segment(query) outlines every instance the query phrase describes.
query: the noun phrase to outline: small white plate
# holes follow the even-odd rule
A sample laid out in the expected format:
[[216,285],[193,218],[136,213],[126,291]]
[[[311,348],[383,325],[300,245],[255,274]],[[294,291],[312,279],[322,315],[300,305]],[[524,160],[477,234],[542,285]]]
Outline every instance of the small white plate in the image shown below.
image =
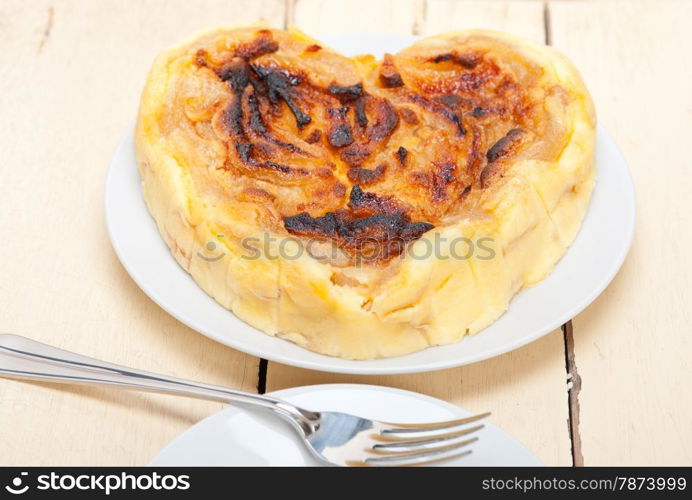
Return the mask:
[[[625,161],[609,134],[600,125],[597,131],[596,159],[597,179],[590,206],[576,240],[549,276],[536,286],[522,291],[515,297],[506,313],[486,329],[455,344],[431,348],[406,356],[368,361],[352,361],[313,353],[287,341],[259,332],[236,317],[203,292],[172,257],[147,209],[142,197],[140,179],[135,160],[132,131],[127,133],[114,154],[106,181],[105,210],[108,229],[115,251],[128,272],[149,297],[184,324],[217,341],[253,355],[281,363],[317,370],[357,374],[388,374],[430,371],[468,364],[502,354],[522,346],[552,331],[579,313],[601,293],[614,277],[625,259],[633,237],[635,221],[634,189]],[[380,47],[392,51],[410,42],[410,37],[379,36],[331,37],[326,41],[347,55],[366,47]]]
[[[313,458],[290,425],[265,411],[241,409],[229,407],[195,425],[165,447],[148,465],[155,466],[315,466],[322,465]],[[407,391],[378,386],[347,384],[330,384],[298,387],[269,394],[306,408],[346,412],[375,419],[405,423],[428,422],[461,418],[472,415],[468,411],[435,398]],[[472,453],[464,457],[438,463],[447,466],[541,466],[541,462],[518,442],[494,425],[488,423],[478,433],[479,441],[472,445]]]

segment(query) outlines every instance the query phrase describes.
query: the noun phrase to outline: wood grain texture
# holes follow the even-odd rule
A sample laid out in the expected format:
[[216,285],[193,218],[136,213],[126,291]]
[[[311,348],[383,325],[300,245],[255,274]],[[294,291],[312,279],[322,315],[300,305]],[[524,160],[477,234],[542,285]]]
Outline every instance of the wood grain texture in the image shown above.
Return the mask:
[[[106,233],[103,210],[103,190],[107,164],[120,137],[133,121],[148,67],[157,52],[191,32],[223,22],[236,23],[253,22],[262,17],[281,27],[284,19],[284,2],[224,1],[220,0],[126,2],[69,0],[60,2],[11,0],[0,3],[0,74],[0,110],[0,152],[3,162],[0,172],[0,331],[18,333],[89,355],[149,370],[256,391],[258,360],[213,342],[183,326],[148,299],[131,280],[117,260]],[[221,408],[220,404],[159,395],[16,382],[0,379],[0,465],[23,464],[143,465],[165,444],[195,422]]]
[[293,0],[292,14],[288,20],[288,24],[294,24],[300,29],[312,35],[331,33],[411,33],[417,18],[421,13],[424,3],[419,1],[411,0],[346,0]]
[[[563,337],[559,331],[519,350],[484,362],[461,368],[421,374],[377,377],[337,375],[300,369],[269,362],[267,374],[267,391],[299,385],[341,382],[379,384],[407,389],[431,395],[463,406],[473,411],[493,411],[491,420],[516,437],[548,464],[567,465],[572,464],[568,426],[568,409]],[[423,35],[464,28],[479,27],[504,30],[541,42],[544,36],[543,7],[540,2],[450,2],[442,0],[428,0],[422,8],[420,4],[398,2],[395,14],[390,2],[368,2],[367,16],[358,16],[357,25],[343,19],[353,2],[334,7],[334,1],[298,0],[295,6],[295,25],[309,33],[318,29],[323,32],[344,31],[385,31],[410,34],[415,31]],[[383,24],[382,19],[392,20]]]
[[544,43],[545,29],[543,15],[543,3],[539,1],[507,1],[427,0],[425,12],[425,34],[433,34],[460,29],[477,28],[505,31],[528,39],[538,43]]
[[473,412],[492,411],[491,421],[500,426],[538,456],[544,463],[554,465],[572,465],[567,418],[567,398],[562,337],[559,332],[555,332],[523,348],[489,360],[459,368],[419,374],[383,376],[360,376],[315,372],[270,362],[268,367],[267,390],[271,391],[294,386],[330,383],[350,383],[373,384],[400,388],[426,394],[461,406]]
[[637,192],[637,231],[631,252],[619,275],[601,297],[574,320],[575,359],[581,378],[580,409],[580,432],[585,465],[631,464],[635,465],[666,464],[692,465],[692,392],[688,389],[692,373],[692,322],[689,293],[692,286],[692,268],[688,251],[692,244],[692,212],[687,205],[692,188],[692,158],[687,147],[692,123],[692,68],[689,63],[692,38],[688,20],[692,19],[692,3],[685,1],[643,1],[587,3],[550,2],[550,14],[554,46],[564,51],[580,69],[595,100],[600,122],[614,134],[628,161]]
[[[123,131],[132,123],[146,72],[155,54],[191,32],[220,24],[242,24],[265,19],[276,27],[292,21],[310,34],[349,32],[432,33],[469,27],[501,29],[538,41],[545,40],[542,1],[391,0],[205,0],[91,1],[5,0],[0,3],[0,158],[0,331],[19,333],[85,354],[154,371],[255,391],[258,383],[258,360],[213,342],[178,323],[147,298],[122,269],[108,242],[101,203],[107,163]],[[686,255],[692,241],[692,214],[685,203],[692,188],[692,159],[684,147],[692,122],[692,70],[684,57],[692,48],[692,3],[683,0],[624,2],[569,2],[549,1],[552,43],[575,60],[594,96],[600,120],[613,133],[628,159],[638,192],[638,230],[631,255],[615,281],[594,304],[574,320],[572,363],[581,377],[578,433],[585,464],[692,464],[692,395],[686,386],[692,372],[692,324],[687,293],[692,283],[692,265]],[[143,465],[169,440],[222,405],[159,395],[0,380],[0,465]],[[571,464],[563,335],[557,331],[521,349],[475,365],[425,374],[378,377],[335,375],[268,363],[267,391],[299,385],[338,382],[376,383],[418,391],[479,411],[492,409],[494,420],[549,464]]]

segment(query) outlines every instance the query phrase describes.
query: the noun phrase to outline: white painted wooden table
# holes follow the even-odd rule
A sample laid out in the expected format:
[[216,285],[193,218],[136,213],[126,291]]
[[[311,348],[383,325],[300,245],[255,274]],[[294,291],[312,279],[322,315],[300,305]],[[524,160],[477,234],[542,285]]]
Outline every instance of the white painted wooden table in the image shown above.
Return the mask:
[[[692,126],[692,68],[690,64],[692,3],[683,0],[626,2],[566,1],[350,0],[346,2],[319,0],[154,0],[138,2],[73,0],[2,0],[0,12],[0,331],[18,333],[90,355],[142,368],[253,391],[327,382],[377,383],[415,390],[478,410],[493,409],[493,421],[514,435],[549,465],[692,464],[692,319],[690,247],[692,243],[692,156],[689,145]],[[468,27],[496,28],[555,45],[570,56],[582,72],[596,102],[599,120],[614,134],[630,164],[637,189],[638,225],[633,250],[616,280],[596,302],[564,328],[514,352],[470,366],[426,374],[378,377],[334,375],[267,363],[215,343],[183,326],[152,303],[127,276],[111,249],[105,229],[102,198],[107,163],[121,135],[132,122],[146,71],[156,53],[191,32],[220,23],[243,23],[265,19],[278,28],[292,23],[312,34],[356,31],[427,34]],[[0,465],[143,465],[165,444],[195,422],[221,408],[220,404],[156,395],[0,380]]]

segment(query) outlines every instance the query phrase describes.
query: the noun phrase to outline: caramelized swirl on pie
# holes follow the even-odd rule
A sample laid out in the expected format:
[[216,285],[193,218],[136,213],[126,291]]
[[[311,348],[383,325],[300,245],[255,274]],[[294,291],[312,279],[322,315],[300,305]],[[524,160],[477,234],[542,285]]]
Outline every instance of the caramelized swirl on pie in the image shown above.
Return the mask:
[[481,192],[502,176],[507,164],[530,150],[539,155],[547,150],[534,147],[550,133],[542,103],[550,90],[535,85],[542,72],[517,58],[502,58],[512,50],[477,36],[455,51],[413,46],[396,55],[388,54],[379,62],[368,56],[350,60],[309,41],[303,41],[284,32],[264,29],[237,30],[232,38],[215,37],[201,40],[189,51],[174,100],[183,103],[184,115],[169,119],[187,122],[183,126],[209,144],[211,174],[229,199],[251,200],[264,207],[266,229],[337,243],[351,257],[374,249],[378,262],[386,262],[428,230],[469,213]]
[[488,326],[506,310],[514,293],[545,278],[575,238],[588,205],[594,184],[595,116],[591,99],[575,67],[555,50],[503,33],[480,30],[457,31],[421,39],[406,49],[378,60],[372,56],[344,57],[298,31],[271,30],[254,27],[213,29],[163,52],[155,60],[143,92],[135,135],[135,147],[144,198],[161,234],[177,261],[212,298],[251,326],[319,353],[355,360],[396,356],[455,342]]

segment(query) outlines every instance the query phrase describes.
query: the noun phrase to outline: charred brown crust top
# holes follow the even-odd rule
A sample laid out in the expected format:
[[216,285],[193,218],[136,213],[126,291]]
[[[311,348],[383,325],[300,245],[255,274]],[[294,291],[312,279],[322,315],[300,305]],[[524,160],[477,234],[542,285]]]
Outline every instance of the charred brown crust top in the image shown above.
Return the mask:
[[394,63],[393,56],[390,54],[385,54],[383,60],[380,70],[379,79],[383,86],[389,88],[402,87],[404,84],[401,74],[397,70]]
[[509,162],[525,150],[534,136],[530,131],[540,125],[541,102],[532,91],[530,79],[522,81],[487,49],[461,48],[423,55],[386,54],[368,78],[345,64],[331,76],[317,71],[301,58],[334,64],[334,53],[314,43],[287,41],[286,33],[259,29],[233,45],[224,45],[223,53],[206,46],[191,54],[191,63],[199,73],[225,87],[225,98],[215,102],[209,124],[226,149],[226,160],[218,170],[219,180],[240,199],[267,205],[267,227],[293,235],[333,242],[354,259],[375,251],[374,263],[383,263],[400,254],[409,243],[443,222],[445,217],[461,213],[477,201],[485,188],[502,177]]
[[357,167],[352,167],[347,174],[350,181],[362,185],[366,185],[371,184],[382,178],[387,166],[384,163],[373,169],[369,169]]
[[380,198],[373,193],[365,193],[357,184],[353,186],[347,207],[318,217],[313,217],[306,212],[283,218],[286,231],[294,235],[331,241],[341,249],[351,253],[356,253],[359,259],[370,261],[378,261],[387,260],[401,253],[408,243],[418,238],[435,226],[426,222],[412,222],[410,216],[392,200]]
[[488,163],[493,163],[502,158],[510,154],[513,149],[524,132],[521,128],[515,128],[507,132],[507,134],[500,139],[487,151],[486,156]]
[[431,62],[436,63],[451,61],[452,63],[460,65],[465,68],[470,69],[474,69],[480,61],[482,56],[479,54],[472,53],[464,54],[460,54],[455,52],[446,53],[437,55],[430,59]]
[[402,146],[400,146],[397,150],[395,154],[401,166],[405,166],[408,153],[408,151]]
[[340,86],[334,83],[330,85],[328,89],[329,93],[337,97],[342,102],[349,102],[354,101],[363,95],[363,91],[361,83],[349,86]]

